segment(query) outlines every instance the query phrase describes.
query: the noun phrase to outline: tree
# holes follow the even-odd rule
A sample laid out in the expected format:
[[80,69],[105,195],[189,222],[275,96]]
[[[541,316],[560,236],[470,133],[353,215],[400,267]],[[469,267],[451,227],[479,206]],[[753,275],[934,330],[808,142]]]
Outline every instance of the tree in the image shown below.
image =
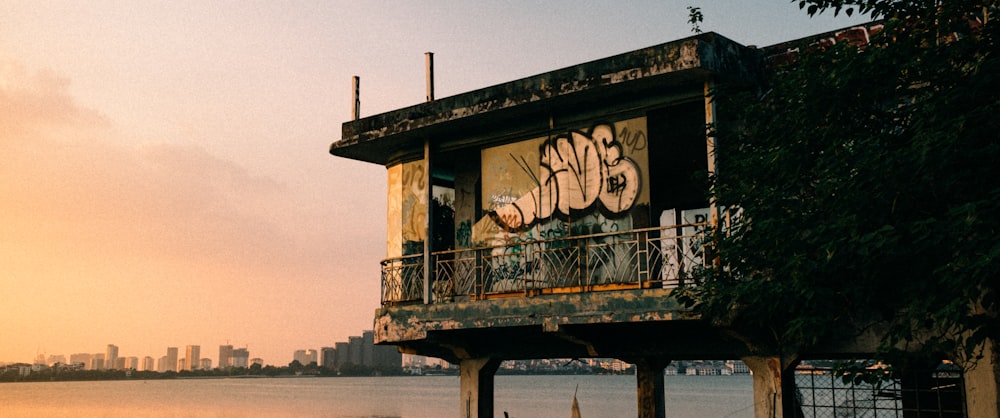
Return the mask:
[[883,21],[884,28],[865,45],[840,43],[827,47],[805,44],[792,64],[770,68],[767,87],[751,94],[719,92],[714,99],[739,111],[739,123],[718,126],[717,171],[712,176],[714,198],[720,206],[743,209],[730,227],[709,231],[717,263],[706,270],[701,285],[682,289],[682,300],[714,323],[737,330],[772,351],[794,351],[852,336],[862,327],[878,323],[885,327],[879,357],[886,357],[919,346],[925,353],[975,356],[975,349],[986,339],[998,340],[997,295],[1000,267],[1000,111],[997,46],[996,2],[988,1],[805,0],[798,3],[811,15],[831,9],[835,13],[866,13]]
[[287,369],[292,373],[300,373],[306,368],[297,360],[293,360],[288,364]]

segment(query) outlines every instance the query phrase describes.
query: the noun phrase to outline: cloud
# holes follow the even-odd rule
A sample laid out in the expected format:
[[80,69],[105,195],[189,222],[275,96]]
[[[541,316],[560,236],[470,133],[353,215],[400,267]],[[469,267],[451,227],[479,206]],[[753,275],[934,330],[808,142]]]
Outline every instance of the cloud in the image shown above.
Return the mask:
[[16,63],[7,60],[0,67],[0,133],[3,139],[0,149],[4,162],[0,167],[0,191],[5,197],[0,204],[8,234],[44,245],[44,240],[72,240],[77,248],[92,248],[96,253],[139,252],[182,259],[244,264],[262,258],[268,247],[293,240],[269,220],[274,209],[289,199],[287,188],[272,179],[257,177],[241,166],[212,155],[198,146],[163,143],[130,145],[137,142],[118,137],[108,120],[97,112],[76,105],[68,93],[69,81],[46,73],[30,73]]
[[[6,141],[15,135],[31,134],[54,135],[65,134],[68,128],[80,129],[85,127],[108,128],[109,124],[105,118],[95,111],[78,107],[68,94],[69,80],[47,71],[31,72],[20,62],[0,56],[0,109],[4,110],[0,118],[0,132]],[[87,131],[76,134],[86,135]]]
[[[0,311],[0,333],[12,337],[0,340],[0,360],[26,358],[11,352],[36,349],[38,344],[64,352],[88,351],[112,342],[128,348],[139,340],[156,351],[168,345],[211,344],[226,336],[257,343],[257,354],[278,361],[293,349],[333,343],[331,333],[354,335],[370,325],[372,309],[378,301],[378,257],[385,253],[379,224],[357,220],[358,212],[369,215],[380,210],[382,194],[372,192],[371,167],[330,160],[329,166],[293,165],[294,178],[272,178],[189,140],[157,141],[121,134],[110,117],[74,101],[69,80],[46,71],[30,71],[14,60],[0,58],[0,283],[18,295]],[[287,155],[259,155],[271,162],[293,159]],[[258,150],[248,149],[242,156],[252,162]],[[67,348],[52,343],[59,341],[76,344]],[[317,331],[316,320],[326,324]]]

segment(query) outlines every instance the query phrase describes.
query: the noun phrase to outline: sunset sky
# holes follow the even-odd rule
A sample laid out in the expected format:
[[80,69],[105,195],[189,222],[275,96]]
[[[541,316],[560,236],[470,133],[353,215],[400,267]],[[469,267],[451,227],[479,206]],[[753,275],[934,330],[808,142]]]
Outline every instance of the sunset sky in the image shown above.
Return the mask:
[[117,344],[120,356],[164,356],[168,346],[201,345],[202,356],[217,360],[218,346],[228,342],[273,365],[288,365],[294,350],[330,346],[370,328],[379,299],[379,260],[385,256],[385,168],[329,156],[327,149],[351,114],[351,77],[360,75],[362,117],[420,103],[424,98],[424,52],[435,52],[436,96],[440,98],[692,35],[686,6],[701,3],[704,31],[714,31],[743,44],[764,46],[862,22],[828,15],[811,19],[790,1],[426,1],[86,1],[2,0],[0,10],[0,362],[31,361],[39,354],[103,353],[107,344]]

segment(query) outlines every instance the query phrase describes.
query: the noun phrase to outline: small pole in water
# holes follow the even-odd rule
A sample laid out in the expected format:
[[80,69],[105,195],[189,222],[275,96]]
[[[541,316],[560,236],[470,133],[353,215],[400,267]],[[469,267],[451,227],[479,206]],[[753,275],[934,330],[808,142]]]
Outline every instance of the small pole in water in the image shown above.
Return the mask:
[[572,403],[572,413],[571,418],[581,418],[581,416],[577,398],[577,394],[579,385],[577,384],[576,388],[574,392],[574,395]]

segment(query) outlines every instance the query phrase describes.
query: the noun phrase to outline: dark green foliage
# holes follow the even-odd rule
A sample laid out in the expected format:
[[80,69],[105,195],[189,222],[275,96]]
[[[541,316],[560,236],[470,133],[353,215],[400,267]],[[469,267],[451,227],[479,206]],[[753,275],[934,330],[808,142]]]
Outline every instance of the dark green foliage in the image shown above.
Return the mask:
[[885,18],[884,29],[863,47],[842,42],[825,49],[804,47],[793,64],[772,68],[768,85],[763,91],[745,95],[718,93],[720,108],[741,109],[739,125],[719,126],[718,173],[712,180],[719,205],[742,208],[744,215],[727,230],[714,234],[719,265],[708,270],[702,286],[682,290],[683,299],[712,321],[736,329],[771,350],[795,349],[851,337],[862,327],[878,322],[889,325],[881,354],[918,345],[927,352],[975,355],[969,351],[986,337],[998,338],[997,289],[1000,272],[1000,112],[997,47],[996,3],[972,1],[884,1],[814,0],[799,3],[810,15],[828,10],[850,14],[858,11]]
[[798,8],[805,10],[811,17],[826,10],[832,10],[835,16],[842,12],[851,17],[855,11],[860,14],[866,14],[874,18],[901,16],[910,15],[915,12],[924,12],[935,8],[941,0],[911,0],[907,1],[891,0],[792,0],[793,3],[798,3]]

